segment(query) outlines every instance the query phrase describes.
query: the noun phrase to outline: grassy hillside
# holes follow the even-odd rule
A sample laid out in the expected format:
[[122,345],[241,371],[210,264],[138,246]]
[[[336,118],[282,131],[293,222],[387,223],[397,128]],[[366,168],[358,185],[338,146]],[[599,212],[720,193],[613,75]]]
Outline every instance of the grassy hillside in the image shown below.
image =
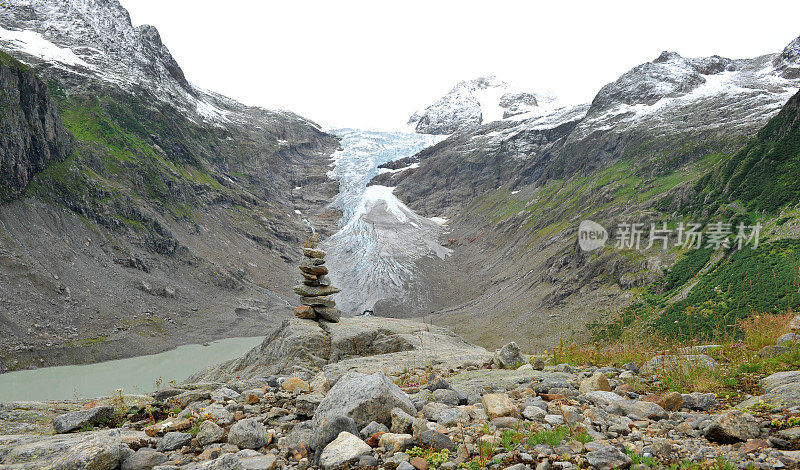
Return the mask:
[[797,214],[794,208],[800,201],[800,92],[752,139],[732,155],[721,160],[716,168],[700,178],[694,186],[696,195],[674,214],[686,220],[730,222],[734,229],[739,223],[764,225],[758,249],[722,249],[715,252],[708,248],[684,251],[658,282],[643,289],[638,301],[626,308],[609,323],[598,322],[593,326],[596,339],[620,339],[627,329],[645,328],[665,337],[706,339],[742,335],[738,325],[741,321],[755,314],[786,312],[800,310],[800,242],[797,238]]
[[800,91],[786,105],[756,136],[715,173],[710,173],[697,183],[698,197],[690,208],[694,212],[704,211],[712,213],[728,203],[738,201],[749,211],[762,212],[771,214],[776,212],[786,205],[800,203]]

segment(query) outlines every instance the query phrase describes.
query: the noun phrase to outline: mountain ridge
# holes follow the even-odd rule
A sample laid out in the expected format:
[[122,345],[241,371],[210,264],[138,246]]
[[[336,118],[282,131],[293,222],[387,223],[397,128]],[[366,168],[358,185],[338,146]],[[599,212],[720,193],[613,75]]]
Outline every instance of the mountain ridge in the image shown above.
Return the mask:
[[[552,125],[538,126],[547,118],[491,123],[455,135],[395,165],[407,170],[379,175],[372,183],[394,187],[399,199],[425,216],[448,217],[450,230],[445,243],[454,251],[446,261],[422,260],[414,267],[421,280],[413,286],[409,298],[424,299],[418,306],[390,298],[375,305],[376,314],[397,317],[422,317],[452,328],[472,342],[497,347],[510,337],[534,350],[552,346],[561,338],[579,341],[588,337],[591,324],[607,322],[641,296],[639,292],[659,281],[669,267],[682,258],[682,252],[617,252],[607,249],[590,255],[579,250],[574,239],[579,221],[590,218],[610,228],[626,221],[648,223],[685,217],[680,209],[698,196],[695,183],[719,165],[735,160],[734,154],[775,117],[800,86],[785,58],[793,57],[797,38],[781,52],[748,59],[701,58],[688,60],[674,53],[663,53],[654,61],[635,67],[600,90],[591,105],[561,113]],[[769,236],[782,231],[770,217]],[[730,217],[736,221],[746,217],[733,207]],[[463,279],[453,279],[445,273],[463,272]],[[492,325],[505,324],[502,334]],[[704,211],[703,218],[716,215]]]
[[3,3],[0,18],[0,47],[29,65],[44,90],[51,96],[66,131],[75,137],[72,151],[37,171],[15,199],[0,206],[0,298],[10,315],[0,314],[0,370],[98,361],[157,352],[185,343],[197,343],[228,336],[250,336],[266,323],[289,316],[288,292],[295,281],[290,263],[300,258],[295,246],[315,225],[324,235],[332,230],[339,214],[326,204],[337,193],[336,183],[327,179],[328,159],[338,146],[338,140],[308,120],[294,114],[250,107],[191,85],[152,26],[133,28],[126,10],[116,1],[72,0]]

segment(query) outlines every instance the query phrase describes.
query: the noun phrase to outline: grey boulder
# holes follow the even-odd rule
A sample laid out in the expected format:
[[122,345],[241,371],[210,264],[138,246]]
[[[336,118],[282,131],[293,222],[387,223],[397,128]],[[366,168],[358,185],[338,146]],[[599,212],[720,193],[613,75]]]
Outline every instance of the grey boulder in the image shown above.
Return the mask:
[[167,432],[158,443],[156,449],[158,452],[177,450],[190,443],[192,438],[191,434],[179,432]]
[[53,427],[56,433],[65,433],[80,429],[85,426],[101,424],[102,422],[111,420],[114,416],[114,408],[110,406],[100,406],[94,408],[67,413],[61,415],[55,418],[53,422]]
[[737,410],[732,410],[717,416],[712,422],[705,432],[705,436],[709,441],[726,444],[745,441],[758,437],[760,433],[759,421],[748,413]]
[[506,368],[516,366],[520,363],[525,361],[525,360],[518,345],[514,342],[510,342],[502,347],[497,354],[497,361],[501,367]]
[[167,456],[150,448],[141,448],[124,460],[120,470],[150,470],[154,467],[163,463],[168,460]]
[[54,460],[49,468],[53,470],[113,470],[119,466],[122,455],[121,447],[122,443],[119,431],[115,430],[109,432],[95,433],[87,436],[75,445],[63,456]]
[[342,467],[345,463],[357,461],[362,456],[372,454],[372,448],[355,435],[348,432],[342,432],[339,436],[325,447],[320,457],[320,465],[324,470],[328,470]]
[[259,421],[252,418],[240,420],[230,428],[228,436],[228,442],[237,446],[242,449],[258,449],[270,443],[270,437],[264,425]]
[[599,470],[625,469],[630,468],[632,461],[630,457],[615,447],[610,445],[606,445],[594,451],[587,453],[587,462],[593,467]]
[[664,419],[668,417],[668,413],[660,406],[654,403],[644,401],[630,400],[625,399],[612,402],[608,407],[609,412],[622,416],[627,416],[632,419],[639,420],[647,419],[656,420]]
[[347,432],[355,435],[359,435],[359,430],[354,420],[347,416],[335,416],[325,420],[317,427],[313,427],[315,430],[311,442],[311,447],[316,450],[317,457],[325,447],[339,436],[343,432]]
[[392,422],[391,409],[398,408],[412,415],[416,413],[415,407],[407,395],[383,373],[379,372],[371,375],[367,375],[356,372],[350,372],[341,378],[322,401],[315,411],[313,420],[314,426],[320,426],[325,420],[338,416],[348,416],[354,419],[357,425],[363,427],[374,421],[389,426]]

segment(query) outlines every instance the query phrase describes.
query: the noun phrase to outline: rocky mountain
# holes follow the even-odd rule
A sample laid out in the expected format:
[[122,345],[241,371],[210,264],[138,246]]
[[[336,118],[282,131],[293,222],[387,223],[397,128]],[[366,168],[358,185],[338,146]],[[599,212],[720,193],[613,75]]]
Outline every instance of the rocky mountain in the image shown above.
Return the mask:
[[549,109],[555,100],[554,95],[518,91],[514,90],[506,83],[492,76],[459,82],[445,95],[428,107],[413,114],[407,123],[414,127],[416,132],[426,134],[449,134],[473,128],[479,125],[524,114],[541,114],[543,109]]
[[[434,146],[389,166],[406,170],[380,174],[372,183],[392,187],[402,201],[424,216],[449,218],[450,231],[444,243],[453,251],[445,261],[429,258],[418,262],[414,268],[420,279],[408,295],[417,305],[394,299],[376,304],[376,313],[392,316],[424,315],[481,344],[496,345],[510,337],[532,348],[553,346],[560,338],[585,338],[592,323],[605,321],[639,301],[641,289],[659,283],[666,269],[685,255],[679,250],[604,250],[587,255],[574,244],[579,221],[590,218],[609,228],[612,239],[617,225],[624,222],[679,221],[688,216],[686,210],[703,186],[694,184],[726,164],[743,174],[750,172],[750,165],[741,161],[740,149],[775,117],[800,86],[796,40],[781,52],[750,59],[684,58],[675,53],[663,53],[653,61],[634,68],[601,89],[590,104],[563,109],[529,119],[497,121],[460,132]],[[760,216],[727,199],[724,212],[700,211],[703,221],[715,216],[754,221]],[[771,217],[767,236],[777,240],[791,235],[790,224],[778,226]],[[729,190],[731,199],[740,196]]]
[[250,107],[192,85],[151,26],[133,27],[127,12],[116,0],[36,0],[4,2],[0,7],[0,48],[23,63],[2,59],[2,91],[12,105],[0,107],[0,121],[16,133],[3,143],[3,188],[8,184],[0,214],[0,370],[108,359],[159,351],[178,344],[222,337],[257,335],[260,327],[292,313],[287,299],[296,280],[290,263],[299,259],[296,243],[310,234],[310,223],[327,235],[339,216],[327,203],[338,190],[326,175],[329,158],[339,142],[310,121],[292,113]]

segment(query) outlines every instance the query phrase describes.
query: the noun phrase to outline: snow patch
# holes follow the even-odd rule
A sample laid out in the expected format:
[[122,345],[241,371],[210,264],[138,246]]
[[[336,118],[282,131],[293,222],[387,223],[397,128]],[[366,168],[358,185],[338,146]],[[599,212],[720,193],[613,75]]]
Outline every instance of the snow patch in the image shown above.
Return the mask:
[[79,66],[94,70],[94,66],[90,65],[79,57],[70,49],[60,47],[44,38],[41,34],[30,30],[13,31],[0,27],[0,39],[8,42],[10,47],[21,52],[40,58],[46,61],[52,61],[71,66]]

